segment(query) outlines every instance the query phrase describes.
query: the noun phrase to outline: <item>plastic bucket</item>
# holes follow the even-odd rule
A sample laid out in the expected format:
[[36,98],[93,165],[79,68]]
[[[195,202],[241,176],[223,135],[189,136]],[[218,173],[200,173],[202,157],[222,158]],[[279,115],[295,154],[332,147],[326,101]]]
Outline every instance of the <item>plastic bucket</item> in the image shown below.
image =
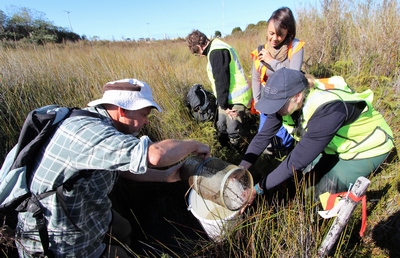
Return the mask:
[[229,163],[219,159],[211,157],[205,160],[198,156],[194,156],[187,159],[182,166],[181,177],[183,179],[187,178],[191,187],[204,199],[209,200],[233,211],[239,210],[245,205],[246,205],[251,195],[253,186],[253,180],[250,172],[241,167]]
[[211,239],[214,241],[219,242],[224,239],[224,234],[229,230],[235,227],[239,220],[239,211],[233,211],[226,208],[209,200],[204,199],[193,189],[190,190],[188,203],[189,205],[188,209],[198,220],[209,237]]

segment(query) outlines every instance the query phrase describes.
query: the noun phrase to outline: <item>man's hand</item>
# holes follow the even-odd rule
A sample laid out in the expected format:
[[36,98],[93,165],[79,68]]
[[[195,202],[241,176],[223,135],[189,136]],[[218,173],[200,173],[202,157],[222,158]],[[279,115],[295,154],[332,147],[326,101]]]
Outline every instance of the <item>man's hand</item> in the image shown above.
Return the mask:
[[203,159],[206,159],[210,157],[210,147],[207,145],[200,142],[199,143],[197,150],[193,151],[192,154],[203,157]]
[[252,204],[257,195],[255,188],[253,188],[251,194],[250,192],[250,196],[246,205],[244,205],[240,211],[240,214],[242,214],[247,208],[248,207]]

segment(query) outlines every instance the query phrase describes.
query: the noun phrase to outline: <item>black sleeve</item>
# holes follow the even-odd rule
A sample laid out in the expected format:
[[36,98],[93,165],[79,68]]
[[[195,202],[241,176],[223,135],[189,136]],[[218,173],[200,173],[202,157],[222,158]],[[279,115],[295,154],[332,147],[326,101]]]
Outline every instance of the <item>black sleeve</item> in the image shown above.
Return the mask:
[[231,59],[229,50],[225,49],[217,49],[210,52],[209,57],[216,88],[217,97],[218,105],[223,109],[231,108],[228,103],[228,99],[230,83],[230,71],[229,66]]
[[254,164],[260,155],[265,149],[268,145],[268,144],[272,142],[272,138],[276,135],[282,125],[282,117],[278,114],[269,114],[267,118],[260,131],[255,136],[250,143],[243,158],[246,161],[252,164]]
[[293,176],[293,172],[297,171],[301,171],[319,155],[329,143],[337,132],[345,123],[348,116],[348,110],[342,101],[335,101],[320,107],[313,115],[308,122],[307,128],[306,132],[290,154],[287,157],[278,167],[267,176],[261,179],[259,183],[262,189],[270,189],[278,185]]

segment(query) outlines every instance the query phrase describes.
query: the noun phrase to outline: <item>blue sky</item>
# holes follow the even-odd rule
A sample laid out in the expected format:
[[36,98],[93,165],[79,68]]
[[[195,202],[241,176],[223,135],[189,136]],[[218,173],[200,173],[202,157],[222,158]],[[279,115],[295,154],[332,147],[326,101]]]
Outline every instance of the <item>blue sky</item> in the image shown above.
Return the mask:
[[32,10],[42,12],[47,20],[53,22],[54,25],[70,29],[80,35],[85,35],[89,39],[95,36],[105,40],[121,40],[127,38],[135,39],[149,37],[157,39],[182,37],[186,37],[193,29],[198,29],[208,35],[213,35],[218,29],[223,35],[230,34],[233,28],[240,27],[243,31],[249,23],[255,24],[262,20],[267,20],[274,10],[282,6],[288,6],[296,14],[296,8],[300,7],[301,2],[293,0],[283,0],[279,1],[273,0],[208,0],[196,1],[174,0],[165,1],[143,0],[116,0],[112,1],[74,0],[3,0],[0,4],[0,9],[9,16],[12,7],[25,7]]

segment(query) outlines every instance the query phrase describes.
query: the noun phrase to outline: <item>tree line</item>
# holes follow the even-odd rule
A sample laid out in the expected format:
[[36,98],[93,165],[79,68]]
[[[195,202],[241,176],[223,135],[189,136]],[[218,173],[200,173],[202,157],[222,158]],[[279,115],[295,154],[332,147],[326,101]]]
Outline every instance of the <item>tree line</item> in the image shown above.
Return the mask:
[[13,7],[10,15],[8,15],[2,10],[0,10],[0,41],[20,41],[28,43],[42,44],[49,43],[62,43],[67,41],[74,42],[79,40],[86,39],[85,36],[81,36],[65,28],[60,27],[45,19],[45,15],[41,12],[36,11],[25,7]]

